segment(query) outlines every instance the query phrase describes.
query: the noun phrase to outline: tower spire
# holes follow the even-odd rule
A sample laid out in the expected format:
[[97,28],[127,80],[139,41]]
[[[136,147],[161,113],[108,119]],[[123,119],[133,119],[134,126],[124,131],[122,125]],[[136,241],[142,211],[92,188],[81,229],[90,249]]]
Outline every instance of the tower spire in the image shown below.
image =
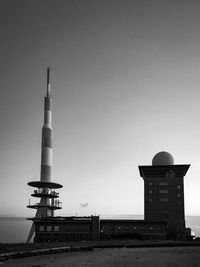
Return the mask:
[[50,95],[50,67],[48,67],[47,70],[47,97],[51,96]]
[[36,214],[34,218],[30,218],[33,222],[27,241],[29,243],[34,234],[35,228],[34,220],[37,220],[41,218],[50,217],[54,217],[54,210],[61,209],[61,203],[58,199],[60,195],[54,189],[62,188],[62,185],[55,183],[51,181],[52,156],[52,143],[53,139],[52,120],[52,99],[50,95],[50,69],[48,66],[47,71],[47,93],[44,99],[44,123],[42,129],[41,155],[41,165],[40,180],[38,181],[29,182],[28,185],[37,188],[32,195],[33,197],[40,198],[40,202],[31,205],[29,202],[28,208],[32,208],[37,210]]

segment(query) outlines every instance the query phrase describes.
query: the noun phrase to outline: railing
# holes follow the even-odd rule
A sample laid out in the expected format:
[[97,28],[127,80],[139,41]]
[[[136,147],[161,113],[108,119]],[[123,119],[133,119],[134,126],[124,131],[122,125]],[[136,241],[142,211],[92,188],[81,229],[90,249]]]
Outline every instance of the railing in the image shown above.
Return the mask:
[[40,202],[35,204],[31,204],[30,202],[30,198],[29,201],[28,206],[36,206],[41,207],[39,206],[43,207],[44,207],[44,206],[48,208],[49,206],[50,208],[53,207],[58,208],[62,208],[62,202],[61,202],[58,200],[57,199],[53,202],[48,204],[40,203]]
[[34,194],[44,194],[48,195],[57,196],[60,194],[54,190],[46,189],[36,189],[35,191],[34,189]]
[[51,205],[52,206],[61,208],[62,206],[62,202],[60,202],[60,201],[56,199],[53,204],[52,202]]

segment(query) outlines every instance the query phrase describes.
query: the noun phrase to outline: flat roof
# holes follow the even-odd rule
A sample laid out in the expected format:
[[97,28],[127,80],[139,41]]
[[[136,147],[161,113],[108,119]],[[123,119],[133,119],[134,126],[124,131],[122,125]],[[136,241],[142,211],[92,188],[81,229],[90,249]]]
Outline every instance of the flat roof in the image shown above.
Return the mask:
[[167,224],[167,222],[165,221],[149,221],[141,220],[123,219],[100,219],[99,216],[80,216],[82,217],[71,216],[67,217],[57,216],[58,217],[54,217],[36,218],[32,219],[36,222],[58,222],[62,223],[73,222],[91,222],[93,218],[99,218],[100,223],[133,223],[150,224]]
[[165,221],[155,221],[139,220],[123,219],[101,219],[100,222],[107,223],[105,222],[114,223],[138,223],[153,224],[167,224],[167,222]]
[[170,171],[174,172],[176,177],[184,177],[186,174],[190,166],[190,164],[181,164],[177,165],[152,165],[138,166],[141,178],[155,178],[166,177],[166,176],[167,171],[170,175]]

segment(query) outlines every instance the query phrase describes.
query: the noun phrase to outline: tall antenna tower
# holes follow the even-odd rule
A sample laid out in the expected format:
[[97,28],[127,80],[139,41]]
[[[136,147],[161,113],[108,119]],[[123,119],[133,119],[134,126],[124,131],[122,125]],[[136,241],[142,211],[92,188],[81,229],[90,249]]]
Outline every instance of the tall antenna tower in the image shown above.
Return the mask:
[[50,95],[50,68],[47,68],[47,90],[46,95],[44,98],[44,123],[42,129],[42,133],[41,156],[41,166],[40,181],[33,181],[28,183],[29,186],[36,188],[31,196],[41,199],[38,203],[31,205],[29,202],[28,208],[32,208],[37,210],[34,218],[27,218],[33,221],[32,227],[31,228],[27,239],[27,243],[30,242],[35,232],[35,227],[34,222],[35,220],[47,217],[54,217],[54,211],[62,208],[61,203],[58,199],[60,194],[54,190],[62,187],[62,185],[55,183],[51,181],[52,156],[52,143],[53,139],[52,122],[52,99]]

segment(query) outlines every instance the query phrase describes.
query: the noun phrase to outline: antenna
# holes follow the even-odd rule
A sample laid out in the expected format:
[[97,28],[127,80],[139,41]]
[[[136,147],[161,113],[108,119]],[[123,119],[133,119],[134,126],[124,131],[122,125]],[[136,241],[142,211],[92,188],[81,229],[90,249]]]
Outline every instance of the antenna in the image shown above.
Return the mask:
[[48,67],[47,70],[47,96],[51,95],[50,94],[50,67]]

